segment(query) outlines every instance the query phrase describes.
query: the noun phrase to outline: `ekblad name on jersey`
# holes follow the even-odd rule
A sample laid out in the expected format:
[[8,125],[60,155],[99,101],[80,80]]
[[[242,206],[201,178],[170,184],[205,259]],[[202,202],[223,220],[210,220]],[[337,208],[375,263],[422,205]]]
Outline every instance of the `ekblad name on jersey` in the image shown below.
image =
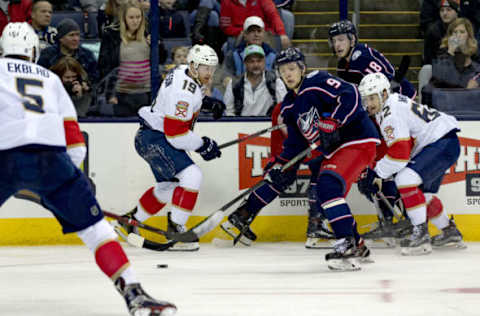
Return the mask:
[[79,130],[75,108],[59,77],[49,70],[28,61],[8,58],[0,58],[0,65],[0,113],[0,151],[28,145],[43,145],[63,148],[67,147],[69,155],[77,166],[81,163],[86,152],[83,136]]
[[170,71],[162,83],[157,97],[154,103],[150,106],[142,107],[139,111],[139,116],[148,124],[150,128],[163,132],[171,145],[177,149],[190,150],[197,150],[203,143],[202,138],[193,132],[194,125],[201,109],[204,93],[201,87],[194,79],[187,75],[188,66],[183,65],[175,68]]
[[284,143],[284,151],[281,158],[289,160],[304,149],[308,144],[316,141],[320,131],[321,117],[330,117],[340,122],[340,143],[334,148],[328,149],[321,145],[317,149],[329,158],[339,149],[355,144],[370,142],[380,143],[378,132],[362,106],[359,93],[355,85],[334,77],[325,71],[314,71],[306,76],[300,87],[297,94],[290,90],[286,96],[282,104],[281,114],[288,127],[288,137]]
[[387,178],[404,168],[412,158],[416,155],[425,147],[441,138],[449,132],[458,128],[458,122],[454,117],[424,105],[417,103],[406,97],[397,93],[392,93],[386,101],[382,110],[375,115],[375,118],[380,127],[384,139],[388,148],[387,153],[376,165],[375,170],[381,178]]

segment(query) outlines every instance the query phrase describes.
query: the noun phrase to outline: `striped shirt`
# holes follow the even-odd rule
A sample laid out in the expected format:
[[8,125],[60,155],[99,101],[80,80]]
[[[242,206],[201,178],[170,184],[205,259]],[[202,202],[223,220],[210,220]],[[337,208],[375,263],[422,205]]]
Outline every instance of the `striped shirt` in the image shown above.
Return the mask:
[[140,93],[149,92],[151,84],[150,81],[150,48],[146,42],[132,41],[127,44],[121,42],[120,53],[120,64],[118,72],[118,79],[116,88],[117,92],[124,93]]

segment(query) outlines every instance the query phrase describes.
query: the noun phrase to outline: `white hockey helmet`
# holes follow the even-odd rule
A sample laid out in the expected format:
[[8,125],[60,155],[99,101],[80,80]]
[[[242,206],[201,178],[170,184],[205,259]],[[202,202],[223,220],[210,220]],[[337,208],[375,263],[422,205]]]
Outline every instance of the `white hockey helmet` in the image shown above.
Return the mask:
[[[362,99],[368,96],[373,94],[377,94],[382,102],[383,104],[383,91],[386,90],[388,95],[390,95],[390,91],[391,87],[390,83],[387,77],[382,73],[379,72],[370,74],[364,76],[359,85],[358,88]],[[366,104],[363,106],[366,107]]]
[[210,46],[206,45],[200,45],[196,44],[189,51],[187,56],[187,60],[188,64],[194,63],[195,70],[200,64],[204,65],[213,66],[217,66],[218,62],[218,57],[216,53]]
[[15,22],[13,23],[9,23],[4,29],[0,39],[0,43],[2,50],[2,55],[3,57],[11,55],[23,56],[28,57],[30,62],[37,62],[40,54],[39,39],[32,27],[27,22]]

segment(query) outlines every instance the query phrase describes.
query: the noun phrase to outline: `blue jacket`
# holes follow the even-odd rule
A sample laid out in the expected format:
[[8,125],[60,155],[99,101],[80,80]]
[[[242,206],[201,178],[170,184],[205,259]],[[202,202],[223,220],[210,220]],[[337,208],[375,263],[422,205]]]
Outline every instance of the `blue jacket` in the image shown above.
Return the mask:
[[[99,81],[99,74],[96,60],[92,52],[89,50],[80,46],[72,57],[77,60],[88,74],[88,80],[93,84]],[[48,47],[41,51],[40,57],[38,61],[38,64],[48,69],[57,63],[64,56],[60,49],[59,42],[56,45]]]
[[339,148],[364,142],[375,142],[380,143],[378,131],[362,105],[360,95],[355,85],[344,81],[323,71],[313,71],[303,80],[297,95],[291,89],[285,97],[281,107],[281,113],[288,130],[288,136],[283,145],[283,150],[280,156],[285,160],[290,160],[312,143],[317,141],[320,131],[318,126],[319,120],[325,117],[331,117],[342,123],[339,131],[341,140],[332,148],[326,149],[321,145],[316,149],[328,158]]

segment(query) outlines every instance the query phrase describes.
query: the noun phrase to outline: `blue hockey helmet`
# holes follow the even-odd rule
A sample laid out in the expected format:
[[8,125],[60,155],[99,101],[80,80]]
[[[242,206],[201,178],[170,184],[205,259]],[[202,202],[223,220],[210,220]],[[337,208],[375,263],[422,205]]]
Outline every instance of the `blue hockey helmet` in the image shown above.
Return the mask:
[[288,48],[283,50],[279,53],[277,55],[275,61],[275,66],[278,70],[279,65],[286,64],[292,62],[297,62],[302,68],[305,67],[305,57],[302,52],[298,48],[294,47],[290,47]]
[[[332,24],[329,28],[328,32],[329,42],[331,42],[331,39],[335,36],[342,34],[347,34],[348,38],[351,40],[353,39],[354,41],[355,45],[358,40],[358,35],[357,30],[355,26],[351,21],[347,20],[342,20]],[[354,40],[351,35],[355,36]]]

